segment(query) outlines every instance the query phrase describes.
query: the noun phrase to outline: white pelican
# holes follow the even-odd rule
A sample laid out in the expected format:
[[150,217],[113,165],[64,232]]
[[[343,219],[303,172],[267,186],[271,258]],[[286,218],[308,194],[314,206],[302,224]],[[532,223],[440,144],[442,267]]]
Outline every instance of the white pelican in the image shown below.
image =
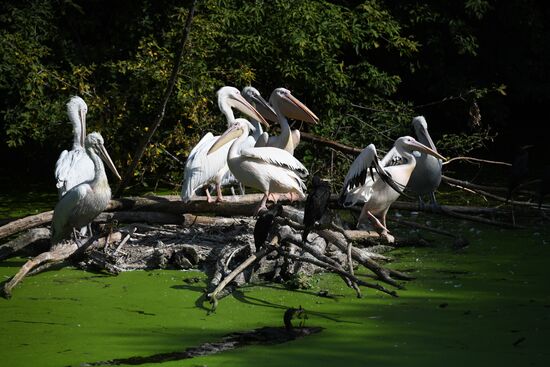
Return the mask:
[[[409,136],[405,136],[397,139],[392,150],[378,163],[375,146],[371,144],[364,149],[351,165],[344,182],[340,199],[344,206],[350,206],[358,202],[365,202],[358,221],[358,226],[363,224],[366,219],[370,220],[381,236],[386,237],[389,242],[393,242],[393,238],[388,232],[386,225],[386,215],[390,206],[400,195],[401,191],[407,184],[416,164],[416,157],[412,154],[413,150],[430,154],[441,159],[445,159],[441,155]],[[391,162],[391,165],[380,167],[382,162]],[[372,168],[376,168],[377,173],[372,172]],[[370,168],[370,177],[368,172]]]
[[312,111],[296,98],[291,93],[288,89],[282,88],[276,88],[272,93],[269,100],[276,113],[281,129],[280,135],[276,136],[270,136],[266,146],[281,148],[292,154],[300,141],[300,132],[296,129],[291,131],[287,117],[306,122],[315,124],[320,120]]
[[227,161],[229,168],[238,181],[245,185],[259,190],[265,194],[255,211],[256,215],[263,209],[267,209],[266,204],[268,197],[271,193],[287,193],[294,194],[301,198],[305,197],[304,193],[305,185],[302,179],[308,175],[307,169],[290,153],[282,149],[271,147],[251,147],[242,149],[242,144],[246,141],[251,125],[246,119],[236,119],[226,132],[222,135],[210,149],[208,154],[213,154],[230,141],[234,140],[228,152]]
[[[186,163],[182,185],[181,197],[184,202],[189,202],[194,195],[197,189],[215,182],[217,194],[217,201],[223,201],[221,189],[222,181],[225,175],[229,170],[227,163],[227,154],[231,145],[229,141],[226,147],[222,147],[216,153],[208,155],[207,153],[218,138],[211,133],[207,133],[192,150],[188,158]],[[267,124],[265,120],[255,108],[247,102],[238,89],[233,87],[225,86],[218,90],[217,95],[219,108],[226,117],[228,126],[232,125],[235,120],[234,114],[231,108],[235,108],[243,113],[264,123]],[[212,202],[211,196],[207,188],[206,192],[208,202]]]
[[[277,115],[273,108],[269,104],[261,95],[259,91],[256,88],[249,86],[243,88],[242,94],[247,101],[256,108],[261,115],[267,120],[274,122],[278,121]],[[264,132],[259,121],[251,118],[250,122],[254,128],[246,143],[243,143],[247,146],[256,146],[258,147],[267,146],[268,138],[268,134]]]
[[[439,159],[427,153],[414,151],[413,153],[416,159],[416,165],[406,187],[418,195],[420,207],[423,207],[422,195],[429,195],[432,207],[438,206],[435,196],[435,192],[441,183],[442,171],[442,161]],[[423,116],[416,116],[412,122],[416,136],[418,141],[436,152],[438,152],[428,132],[427,122]]]
[[68,191],[61,198],[55,207],[52,222],[52,232],[51,241],[53,245],[69,237],[74,230],[79,230],[87,225],[106,208],[110,201],[111,197],[111,192],[102,160],[102,158],[119,180],[120,176],[104,146],[104,141],[101,135],[94,131],[85,138],[85,150],[94,165],[94,178],[75,186]]
[[70,151],[64,150],[60,155],[56,163],[55,168],[56,187],[60,198],[69,190],[73,187],[85,181],[88,181],[94,178],[94,165],[92,161],[85,152],[84,145],[84,140],[86,136],[86,120],[87,106],[83,99],[77,96],[73,96],[67,104],[67,112],[70,122],[73,126],[73,146]]

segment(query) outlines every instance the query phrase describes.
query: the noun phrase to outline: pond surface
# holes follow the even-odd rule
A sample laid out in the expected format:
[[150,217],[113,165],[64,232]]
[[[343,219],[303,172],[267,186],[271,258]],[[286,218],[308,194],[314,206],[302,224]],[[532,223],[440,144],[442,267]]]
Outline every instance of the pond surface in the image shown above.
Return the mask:
[[[69,267],[45,272],[28,278],[14,290],[12,300],[0,299],[0,365],[5,366],[82,366],[96,362],[133,358],[147,362],[150,356],[179,353],[206,343],[217,343],[229,334],[271,327],[283,327],[283,314],[289,308],[304,307],[308,317],[304,326],[323,328],[321,332],[289,342],[273,345],[250,345],[211,355],[159,363],[146,363],[141,366],[334,366],[340,364],[344,366],[546,366],[550,361],[550,286],[547,263],[550,258],[550,229],[547,222],[537,218],[527,219],[523,224],[537,226],[526,230],[505,230],[458,220],[441,220],[428,215],[413,215],[404,211],[402,216],[465,236],[471,244],[462,250],[452,250],[452,239],[421,232],[435,247],[398,249],[389,253],[392,268],[411,272],[417,279],[405,283],[406,289],[398,291],[399,299],[368,289],[363,289],[364,297],[360,300],[338,277],[328,274],[316,276],[311,289],[292,291],[274,283],[246,287],[221,300],[215,313],[207,313],[210,304],[201,302],[206,279],[203,273],[171,270],[126,272],[115,277],[87,272]],[[0,218],[17,217],[53,209],[58,196],[37,186],[0,191]],[[14,258],[0,263],[0,280],[14,275],[26,259]],[[405,227],[395,227],[389,222],[396,234],[415,236],[418,232]],[[357,275],[368,275],[364,269],[357,269]],[[318,291],[328,291],[328,297],[319,296]]]
[[[416,279],[405,284],[407,289],[398,291],[399,299],[364,288],[364,298],[360,299],[339,278],[329,274],[317,276],[312,289],[293,291],[271,284],[246,287],[221,300],[215,313],[207,314],[208,303],[202,303],[201,297],[206,279],[202,273],[170,270],[126,272],[115,277],[68,268],[48,271],[28,278],[15,289],[11,300],[0,299],[0,358],[2,366],[81,366],[94,362],[178,352],[209,342],[219,341],[224,335],[266,327],[283,327],[283,313],[289,308],[302,306],[309,316],[304,325],[324,328],[321,332],[289,342],[275,345],[250,345],[212,355],[161,363],[147,363],[142,366],[370,366],[546,366],[550,361],[550,289],[547,263],[550,258],[550,238],[548,230],[504,230],[459,221],[435,222],[439,227],[460,232],[470,240],[470,246],[454,251],[448,238],[432,237],[435,247],[399,249],[387,254],[393,258],[392,267],[412,272]],[[0,277],[4,279],[14,275],[25,259],[15,258],[0,263]],[[328,290],[329,298],[316,295],[321,290]],[[366,275],[366,271],[359,269],[355,273]]]

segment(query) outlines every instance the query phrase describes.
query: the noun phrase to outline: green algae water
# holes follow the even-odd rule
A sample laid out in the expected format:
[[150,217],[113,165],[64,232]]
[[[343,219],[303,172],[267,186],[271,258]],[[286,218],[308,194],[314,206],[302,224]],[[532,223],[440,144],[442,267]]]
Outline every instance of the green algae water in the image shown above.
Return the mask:
[[[547,262],[550,257],[550,229],[503,230],[462,221],[433,219],[431,224],[460,233],[469,239],[470,245],[464,249],[452,250],[449,238],[433,238],[434,247],[400,249],[387,253],[393,260],[390,266],[411,273],[417,279],[404,283],[406,289],[398,291],[398,299],[363,287],[364,298],[360,299],[333,274],[315,276],[313,289],[292,291],[275,284],[265,284],[246,287],[221,300],[216,313],[208,314],[209,304],[201,301],[207,278],[202,273],[170,270],[125,272],[115,277],[66,267],[29,277],[15,289],[11,300],[0,299],[0,366],[84,366],[97,362],[178,352],[207,343],[217,342],[226,334],[266,327],[283,327],[283,314],[289,308],[302,306],[309,316],[304,325],[323,327],[323,332],[282,344],[248,346],[202,357],[141,365],[148,366],[353,366],[545,366],[550,362],[550,291]],[[0,193],[0,217],[18,217],[52,209],[57,199],[56,193],[44,194],[42,188],[24,187],[21,195]],[[0,280],[13,276],[26,259],[14,258],[0,263]],[[400,226],[394,233],[414,236],[417,232]],[[367,271],[359,268],[356,272],[359,276],[369,275]],[[329,298],[317,295],[320,290],[328,292]]]
[[[550,239],[548,230],[502,230],[461,222],[456,228],[463,231],[470,241],[469,247],[457,251],[441,243],[429,248],[409,248],[391,251],[392,267],[410,272],[417,278],[407,283],[397,299],[365,288],[362,300],[336,276],[326,274],[315,277],[313,289],[293,291],[271,284],[248,286],[221,300],[215,313],[209,315],[201,298],[206,279],[202,273],[170,270],[126,272],[115,277],[68,268],[48,271],[28,278],[15,289],[11,300],[0,299],[0,356],[2,366],[84,366],[88,363],[182,351],[204,343],[218,341],[226,334],[269,326],[281,326],[286,308],[303,306],[308,315],[305,325],[325,328],[320,333],[283,344],[248,346],[207,356],[169,362],[142,364],[146,366],[324,366],[341,364],[348,366],[479,366],[483,365],[514,366],[546,366],[550,361],[550,290],[546,264],[550,256]],[[25,259],[15,258],[0,263],[0,277],[6,279],[17,271]],[[329,297],[320,297],[318,290],[328,290]],[[356,274],[367,275],[366,271],[358,269]],[[185,282],[198,276],[199,282]]]

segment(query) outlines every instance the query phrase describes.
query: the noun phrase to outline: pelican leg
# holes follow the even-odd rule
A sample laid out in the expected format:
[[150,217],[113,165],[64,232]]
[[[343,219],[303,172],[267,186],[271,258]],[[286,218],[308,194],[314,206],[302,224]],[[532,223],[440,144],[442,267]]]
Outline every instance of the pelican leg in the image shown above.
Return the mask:
[[241,183],[239,182],[240,193],[241,195],[245,195],[246,194],[245,190],[245,186]]
[[439,212],[441,211],[441,207],[437,201],[435,197],[435,192],[431,192],[430,195],[430,209],[434,212]]
[[271,193],[268,192],[264,193],[264,196],[257,207],[254,212],[254,216],[258,216],[261,211],[266,210],[267,210],[266,204],[269,196],[270,194]]
[[424,203],[421,195],[418,195],[418,207],[420,211],[423,211],[425,207],[425,203]]
[[221,184],[216,184],[216,191],[217,193],[216,202],[220,202],[224,201],[221,188]]
[[389,232],[386,226],[386,222],[385,218],[386,212],[382,213],[382,222],[375,216],[371,212],[366,209],[365,205],[362,210],[358,221],[358,225],[367,217],[379,235],[387,240],[388,243],[394,243],[395,239]]
[[207,186],[205,190],[207,198],[207,202],[210,203],[214,202],[214,200],[213,200],[209,191],[209,187]]
[[277,202],[280,196],[280,194],[270,193],[269,192],[269,196],[274,203],[278,203]]

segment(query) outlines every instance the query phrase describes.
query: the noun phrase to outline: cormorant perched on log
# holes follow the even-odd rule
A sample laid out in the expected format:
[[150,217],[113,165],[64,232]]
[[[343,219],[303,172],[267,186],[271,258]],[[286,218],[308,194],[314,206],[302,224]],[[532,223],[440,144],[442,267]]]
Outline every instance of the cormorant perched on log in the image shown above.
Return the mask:
[[276,216],[282,214],[282,204],[274,204],[271,209],[262,211],[257,220],[254,229],[254,239],[256,250],[258,251],[263,247],[271,229],[274,220]]
[[303,223],[305,228],[304,229],[302,237],[303,242],[307,242],[307,237],[316,222],[321,219],[327,209],[331,194],[328,182],[321,180],[316,174],[312,180],[312,187],[308,195],[305,203]]
[[529,172],[529,160],[528,149],[532,147],[531,145],[527,145],[519,148],[513,160],[512,165],[510,169],[510,173],[508,183],[508,188],[507,201],[511,199],[513,193],[520,185],[523,182],[528,178]]

